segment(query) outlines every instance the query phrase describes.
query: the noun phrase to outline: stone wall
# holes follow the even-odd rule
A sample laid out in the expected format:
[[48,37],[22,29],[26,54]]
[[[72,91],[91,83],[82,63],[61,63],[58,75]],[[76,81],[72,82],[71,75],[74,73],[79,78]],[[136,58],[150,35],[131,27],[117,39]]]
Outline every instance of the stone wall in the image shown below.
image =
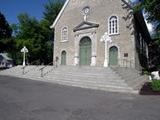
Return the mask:
[[[54,54],[54,59],[57,55],[59,58],[59,63],[60,65],[61,57],[61,53],[64,49],[67,53],[67,65],[74,65],[75,53],[75,40],[78,34],[72,31],[74,30],[73,29],[83,21],[82,9],[86,6],[89,6],[91,10],[89,15],[87,19],[87,21],[99,24],[98,28],[94,30],[94,40],[95,40],[97,44],[96,49],[96,66],[103,66],[104,60],[104,56],[105,52],[104,43],[100,42],[100,39],[102,35],[106,32],[108,32],[108,18],[113,15],[117,15],[119,22],[119,34],[111,36],[112,41],[113,42],[108,44],[108,49],[112,46],[117,46],[119,50],[118,57],[120,66],[130,66],[135,67],[135,41],[133,23],[133,17],[130,10],[127,8],[121,0],[70,0],[70,1],[55,27],[55,33]],[[65,26],[69,27],[68,28],[68,41],[66,42],[61,42],[61,29]],[[128,53],[128,57],[124,57],[124,53]],[[78,35],[80,35],[84,34],[84,30],[83,32]],[[124,59],[128,61],[130,62],[125,62]],[[92,30],[88,30],[86,31],[90,31]]]

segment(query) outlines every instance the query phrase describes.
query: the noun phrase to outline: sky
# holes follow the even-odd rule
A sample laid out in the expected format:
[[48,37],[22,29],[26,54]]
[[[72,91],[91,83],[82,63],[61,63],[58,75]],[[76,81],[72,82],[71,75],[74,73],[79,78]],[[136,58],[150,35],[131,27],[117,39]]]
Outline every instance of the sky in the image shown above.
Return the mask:
[[48,2],[48,0],[0,0],[0,10],[4,15],[6,19],[9,23],[10,24],[14,23],[18,23],[17,17],[20,13],[24,13],[24,12],[29,14],[29,16],[36,17],[37,19],[41,19],[43,17],[44,5],[44,4]]

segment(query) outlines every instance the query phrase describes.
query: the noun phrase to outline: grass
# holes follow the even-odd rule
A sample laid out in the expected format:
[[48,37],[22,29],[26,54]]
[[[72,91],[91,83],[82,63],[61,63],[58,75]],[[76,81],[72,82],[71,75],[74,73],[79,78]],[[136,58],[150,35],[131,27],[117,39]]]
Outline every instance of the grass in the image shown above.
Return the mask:
[[160,80],[153,80],[151,83],[151,87],[153,91],[158,92],[160,92]]

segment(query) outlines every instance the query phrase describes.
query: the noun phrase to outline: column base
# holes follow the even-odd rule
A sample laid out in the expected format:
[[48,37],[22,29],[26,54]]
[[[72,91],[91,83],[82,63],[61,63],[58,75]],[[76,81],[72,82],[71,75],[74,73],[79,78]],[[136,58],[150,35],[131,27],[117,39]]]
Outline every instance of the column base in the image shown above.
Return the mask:
[[76,56],[74,59],[74,66],[77,66],[79,63],[79,58]]
[[108,60],[105,60],[104,63],[104,67],[108,67]]
[[91,61],[91,66],[96,66],[96,56],[92,56]]
[[23,62],[23,66],[25,66],[26,65],[24,61]]

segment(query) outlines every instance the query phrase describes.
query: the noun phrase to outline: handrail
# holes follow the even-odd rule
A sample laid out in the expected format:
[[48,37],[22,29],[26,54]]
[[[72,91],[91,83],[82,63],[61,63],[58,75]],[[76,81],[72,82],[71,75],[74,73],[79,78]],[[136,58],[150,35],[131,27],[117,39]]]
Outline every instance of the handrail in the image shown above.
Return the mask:
[[[36,60],[30,63],[30,65],[33,65],[33,63],[40,62],[40,59]],[[37,64],[36,63],[36,65],[37,65]]]
[[[23,75],[33,70],[34,68],[31,69],[26,72],[25,73],[25,69],[30,65],[27,65],[22,67],[23,71],[22,69],[22,75]],[[36,62],[41,60],[38,60],[40,59],[36,60],[32,62],[31,61],[31,65]]]
[[148,62],[151,63],[155,61],[155,60],[160,59],[160,56],[157,56],[155,57],[151,60]]
[[119,66],[122,67],[129,68],[133,68],[135,63],[134,62],[133,60],[123,59],[119,59]]
[[50,65],[54,65],[54,61],[51,62],[47,65],[46,65],[38,70],[42,71],[41,72],[41,77],[44,77],[45,74],[49,72],[44,73],[44,69],[48,66]]

